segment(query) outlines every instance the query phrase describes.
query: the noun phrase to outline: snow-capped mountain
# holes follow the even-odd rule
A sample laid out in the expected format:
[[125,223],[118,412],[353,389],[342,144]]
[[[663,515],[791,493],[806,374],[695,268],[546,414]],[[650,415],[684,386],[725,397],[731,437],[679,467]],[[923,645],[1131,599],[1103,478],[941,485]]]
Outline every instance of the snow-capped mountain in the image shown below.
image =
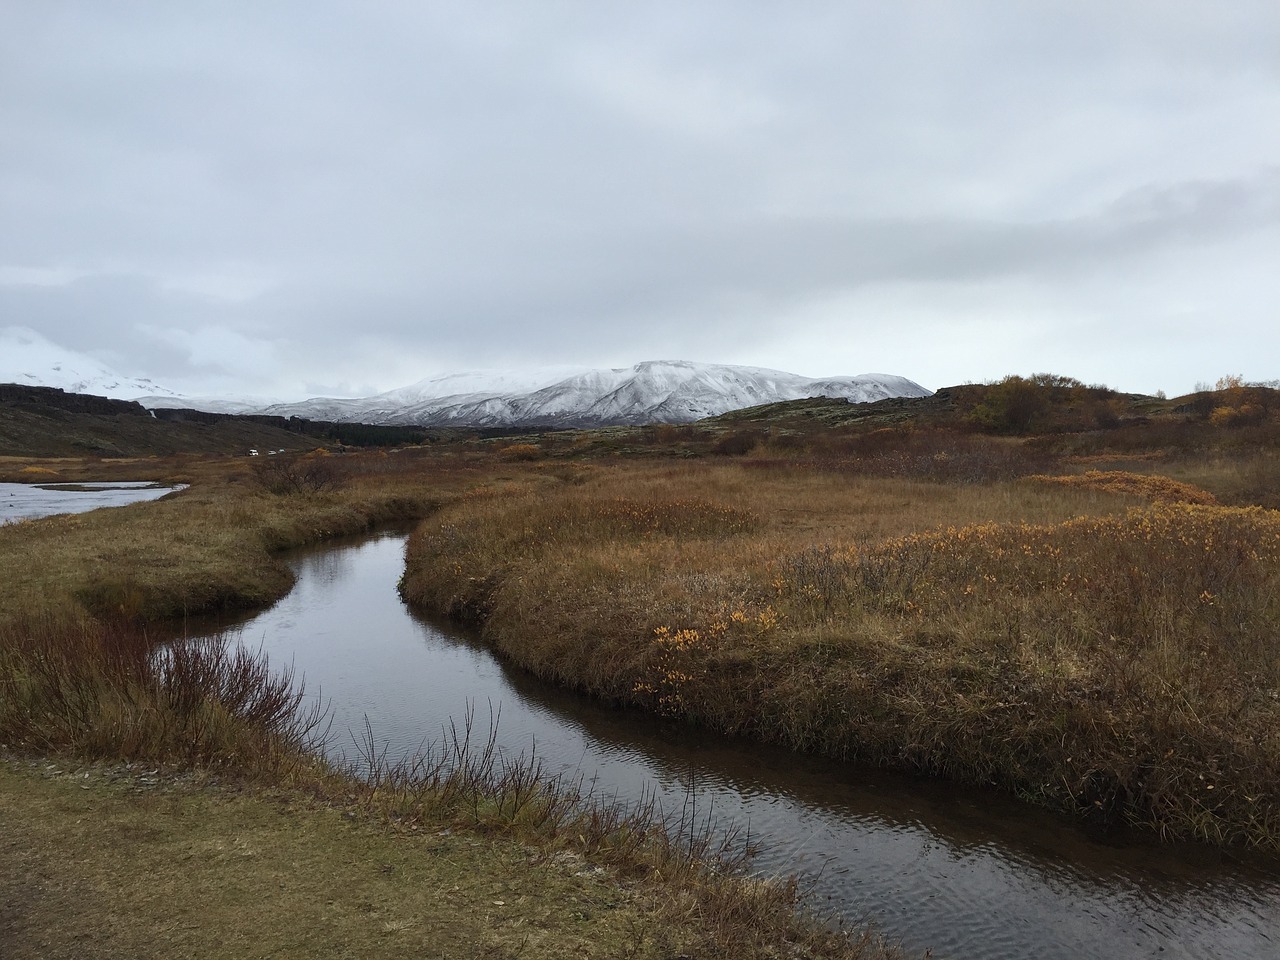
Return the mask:
[[562,371],[491,375],[477,373],[435,378],[364,399],[318,398],[297,403],[274,405],[260,412],[278,415],[384,424],[499,427],[542,426],[585,427],[617,424],[684,423],[759,404],[821,396],[866,402],[888,398],[926,396],[930,391],[903,377],[881,374],[815,379],[764,368],[671,361],[647,361],[628,368],[581,371],[555,379]]
[[146,394],[168,400],[180,399],[178,394],[149,380],[122,376],[88,355],[61,347],[29,328],[12,326],[0,328],[0,383],[15,383],[28,386],[42,386],[59,388],[71,393],[88,394],[116,399],[135,399]]
[[881,374],[814,379],[766,368],[673,361],[650,361],[615,370],[566,367],[451,373],[364,398],[315,398],[291,404],[253,397],[184,397],[149,380],[121,376],[90,356],[60,347],[25,327],[0,328],[0,382],[57,387],[72,392],[140,401],[146,408],[190,408],[218,413],[243,414],[255,413],[320,420],[400,425],[476,427],[584,427],[657,423],[684,423],[759,404],[821,396],[868,402],[887,398],[926,396],[930,391],[903,377]]
[[278,398],[255,396],[186,396],[174,393],[135,395],[130,397],[149,409],[191,409],[214,413],[240,415],[257,414],[268,408],[281,402]]

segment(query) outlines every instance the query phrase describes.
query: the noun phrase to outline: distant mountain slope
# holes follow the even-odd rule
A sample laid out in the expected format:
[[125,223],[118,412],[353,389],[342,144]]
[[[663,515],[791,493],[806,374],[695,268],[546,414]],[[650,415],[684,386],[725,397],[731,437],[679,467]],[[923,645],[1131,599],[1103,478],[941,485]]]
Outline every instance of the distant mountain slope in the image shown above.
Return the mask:
[[247,396],[186,396],[174,393],[133,395],[132,398],[149,409],[162,410],[190,409],[204,412],[234,415],[246,415],[257,414],[281,402],[275,398]]
[[[154,414],[137,403],[85,394],[67,393],[51,387],[0,384],[0,456],[37,457],[142,457],[180,453],[247,454],[250,449],[307,450],[330,442],[327,425],[292,421],[262,422],[264,418],[246,418],[207,413]],[[352,430],[400,430],[404,428],[358,428]],[[13,479],[29,479],[16,473]]]
[[288,404],[254,397],[186,397],[147,380],[120,375],[86,354],[63,348],[26,327],[0,328],[0,383],[53,387],[76,393],[139,401],[149,409],[184,408],[224,414],[263,414],[321,421],[427,427],[584,427],[689,422],[763,404],[820,396],[866,403],[888,398],[928,396],[930,391],[904,377],[879,374],[813,379],[773,369],[682,361],[646,361],[627,368],[603,369],[566,367],[451,373],[364,398],[316,398]]
[[764,368],[672,361],[647,361],[628,368],[581,371],[527,391],[518,388],[538,381],[538,372],[492,381],[479,374],[437,378],[364,399],[318,398],[298,403],[273,405],[262,411],[275,415],[394,424],[501,427],[538,426],[583,427],[655,423],[684,423],[764,403],[824,396],[863,403],[893,397],[927,397],[929,390],[903,377],[881,374],[815,379]]
[[14,326],[0,329],[0,383],[14,383],[26,386],[41,386],[58,388],[70,393],[87,394],[117,399],[133,399],[144,396],[167,400],[177,399],[179,395],[149,380],[122,376],[88,355],[59,346],[29,328]]

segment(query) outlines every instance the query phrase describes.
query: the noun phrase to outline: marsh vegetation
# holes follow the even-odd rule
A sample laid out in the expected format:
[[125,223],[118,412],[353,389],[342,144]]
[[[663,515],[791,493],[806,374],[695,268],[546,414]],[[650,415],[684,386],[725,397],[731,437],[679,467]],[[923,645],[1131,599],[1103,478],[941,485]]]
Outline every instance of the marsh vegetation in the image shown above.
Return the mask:
[[1278,849],[1280,688],[1275,633],[1280,526],[1275,515],[1280,428],[1272,391],[1229,383],[1207,402],[1135,400],[1032,379],[1045,395],[1028,417],[999,414],[1022,391],[954,392],[911,410],[890,402],[875,412],[814,402],[687,427],[623,429],[443,443],[394,452],[290,455],[275,477],[241,457],[134,458],[127,461],[5,459],[2,479],[153,479],[193,484],[182,495],[153,504],[0,527],[0,742],[9,752],[216,770],[246,783],[288,785],[392,823],[463,824],[606,860],[623,875],[673,880],[647,909],[703,955],[743,956],[800,935],[818,955],[853,955],[880,947],[826,935],[794,914],[794,890],[730,881],[695,856],[674,869],[660,832],[619,824],[572,806],[547,819],[553,796],[495,770],[463,787],[388,779],[366,788],[324,766],[310,750],[311,723],[282,680],[257,659],[183,647],[167,662],[150,656],[153,625],[207,611],[261,604],[282,595],[291,581],[280,550],[393,521],[419,520],[401,589],[415,605],[472,620],[500,654],[548,679],[667,717],[809,751],[945,776],[1100,820],[1139,824],[1158,836]]
[[[227,843],[237,807],[258,819],[276,791],[286,791],[296,812],[252,841],[273,849],[301,822],[309,838],[299,859],[386,857],[376,830],[398,835],[423,861],[386,892],[401,910],[427,910],[393,937],[369,935],[359,912],[330,916],[314,944],[321,951],[359,943],[361,955],[396,955],[410,942],[471,956],[480,944],[494,956],[560,956],[568,944],[587,956],[767,956],[783,941],[818,957],[880,957],[894,954],[871,934],[832,932],[799,911],[796,886],[746,879],[737,853],[707,827],[666,820],[650,808],[624,809],[544,774],[534,760],[512,760],[464,737],[408,768],[366,763],[357,771],[333,766],[318,755],[326,720],[288,674],[253,652],[202,639],[158,641],[186,616],[265,603],[285,593],[293,578],[280,552],[293,546],[422,516],[486,482],[483,461],[447,458],[440,462],[375,454],[344,458],[334,472],[340,481],[317,489],[281,490],[237,462],[184,464],[191,489],[162,502],[0,527],[0,752],[6,756],[0,786],[10,798],[25,797],[0,826],[0,849],[26,843],[21,869],[8,875],[15,895],[42,876],[82,885],[59,854],[61,832],[32,828],[48,815],[84,817],[85,799],[48,783],[44,768],[79,768],[115,820],[141,830],[114,792],[117,779],[160,789],[176,823],[190,823],[192,807],[212,808],[213,824],[198,831],[209,845]],[[268,922],[279,942],[290,942],[289,897],[264,913],[260,899],[278,880],[270,864],[198,858],[185,876],[202,888],[231,892],[183,907],[201,919],[202,938],[154,913],[141,867],[158,855],[150,840],[172,828],[148,828],[142,853],[123,858],[114,834],[78,826],[71,834],[90,846],[75,862],[120,875],[111,884],[127,901],[99,896],[89,902],[129,920],[115,923],[103,949],[130,956],[130,943],[172,941],[193,955],[234,956],[251,923]],[[19,957],[73,949],[85,902],[76,897],[3,931]],[[444,907],[416,904],[413,878],[475,875],[512,898],[506,922],[494,924],[494,898]],[[322,811],[333,811],[376,831],[373,837],[352,836]],[[609,911],[605,925],[583,926],[598,909]],[[208,923],[217,914],[230,925],[214,937]],[[476,840],[429,842],[456,830]],[[237,911],[236,891],[260,891]],[[189,847],[175,836],[165,842],[179,853]],[[33,812],[30,797],[51,797]]]

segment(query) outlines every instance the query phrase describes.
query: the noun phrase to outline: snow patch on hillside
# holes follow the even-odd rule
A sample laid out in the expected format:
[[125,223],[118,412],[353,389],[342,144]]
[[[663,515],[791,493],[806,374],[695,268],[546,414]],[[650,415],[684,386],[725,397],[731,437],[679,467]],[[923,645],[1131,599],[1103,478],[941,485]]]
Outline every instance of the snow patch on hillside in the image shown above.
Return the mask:
[[159,398],[177,398],[178,394],[148,379],[123,376],[89,355],[58,346],[32,329],[19,326],[0,328],[0,382],[59,388],[68,392],[130,400],[149,395]]

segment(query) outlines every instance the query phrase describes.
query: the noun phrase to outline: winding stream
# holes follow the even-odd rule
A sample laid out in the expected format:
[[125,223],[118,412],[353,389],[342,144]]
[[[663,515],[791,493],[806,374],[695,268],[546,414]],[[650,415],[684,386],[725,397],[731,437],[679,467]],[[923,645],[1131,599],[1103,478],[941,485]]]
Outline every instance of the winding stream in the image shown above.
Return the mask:
[[491,710],[500,714],[496,735],[501,751],[514,755],[534,751],[548,771],[580,775],[600,793],[626,799],[654,792],[668,809],[680,809],[692,782],[697,805],[744,826],[763,849],[754,866],[763,873],[799,873],[811,887],[814,902],[853,923],[870,919],[916,954],[931,946],[936,956],[959,958],[1254,958],[1280,958],[1280,867],[1200,847],[1159,847],[1123,837],[1092,835],[1075,822],[986,794],[711,736],[604,706],[546,685],[495,660],[485,648],[455,630],[413,617],[395,594],[403,563],[403,535],[389,535],[296,555],[297,586],[275,606],[242,624],[230,635],[251,647],[262,646],[275,664],[293,663],[311,693],[324,697],[333,707],[335,755],[355,756],[367,717],[379,746],[392,758],[408,756],[472,710],[483,738]]

